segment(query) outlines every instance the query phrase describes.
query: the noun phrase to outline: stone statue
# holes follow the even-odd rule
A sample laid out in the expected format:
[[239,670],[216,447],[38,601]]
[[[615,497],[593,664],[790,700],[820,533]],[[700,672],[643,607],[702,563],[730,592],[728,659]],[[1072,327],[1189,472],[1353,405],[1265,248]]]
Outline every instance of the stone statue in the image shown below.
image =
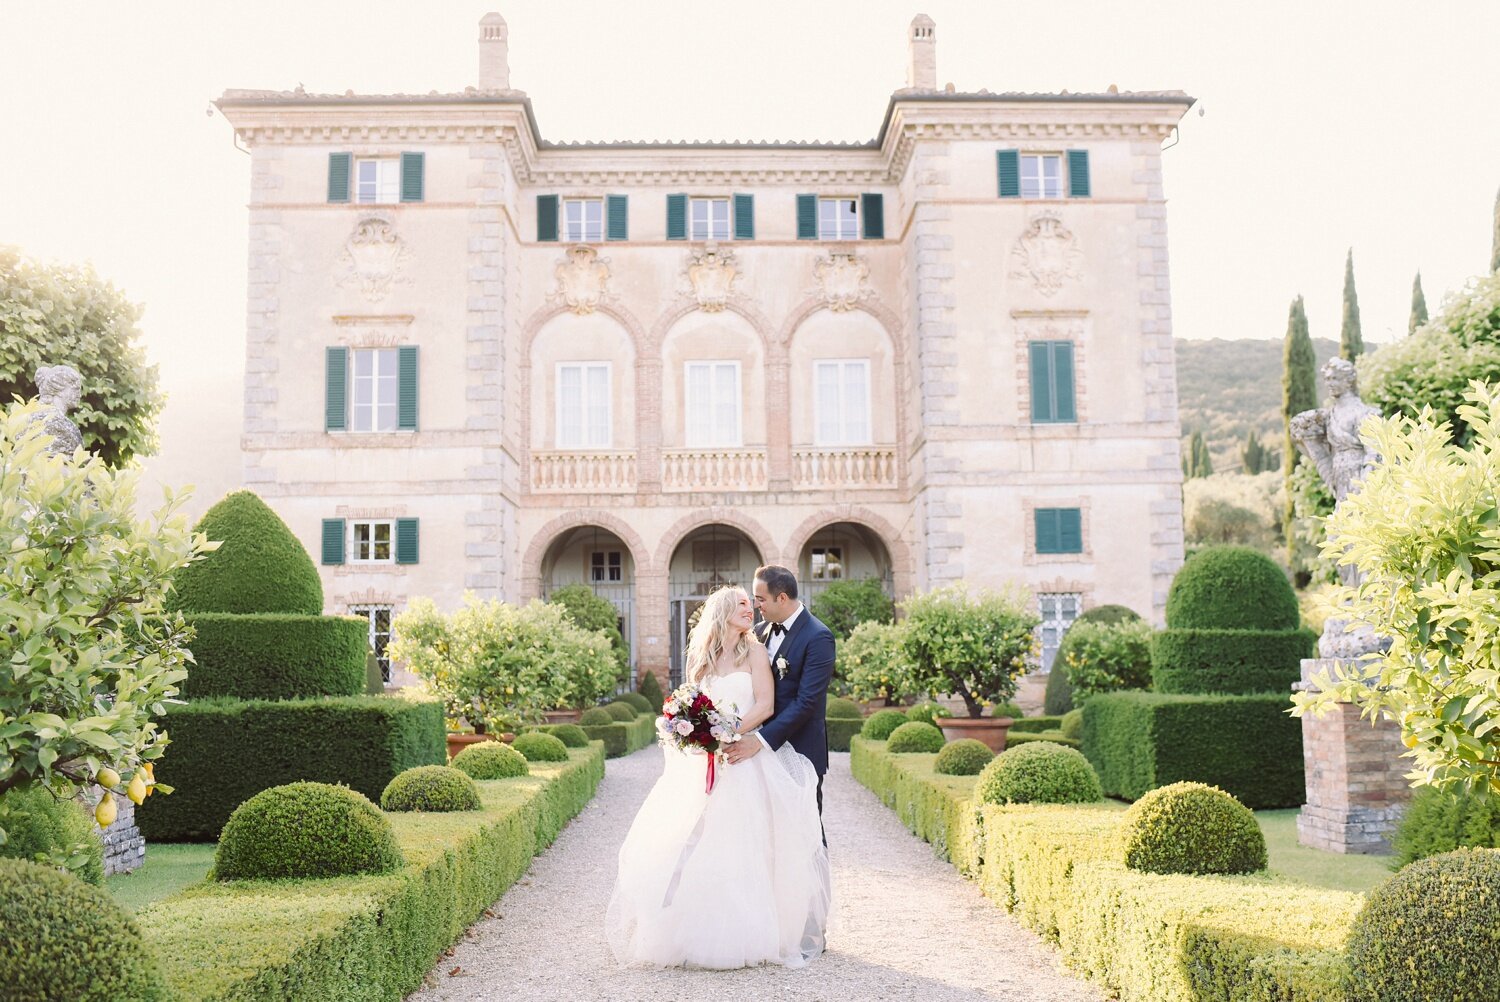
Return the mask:
[[[1290,421],[1291,436],[1300,450],[1314,465],[1339,504],[1358,489],[1360,483],[1370,472],[1377,457],[1368,450],[1360,436],[1359,429],[1366,418],[1379,413],[1378,409],[1364,402],[1358,395],[1355,367],[1347,360],[1335,356],[1319,370],[1328,393],[1328,406],[1296,414]],[[1369,627],[1337,618],[1329,618],[1318,646],[1323,658],[1353,658],[1388,648],[1390,640],[1377,637]],[[1352,564],[1339,564],[1338,573],[1344,586],[1353,587],[1360,582],[1360,573]]]
[[35,377],[41,405],[46,409],[37,414],[32,420],[42,422],[44,430],[54,438],[48,451],[69,456],[82,445],[82,435],[68,415],[81,401],[82,378],[77,370],[67,365],[38,367]]

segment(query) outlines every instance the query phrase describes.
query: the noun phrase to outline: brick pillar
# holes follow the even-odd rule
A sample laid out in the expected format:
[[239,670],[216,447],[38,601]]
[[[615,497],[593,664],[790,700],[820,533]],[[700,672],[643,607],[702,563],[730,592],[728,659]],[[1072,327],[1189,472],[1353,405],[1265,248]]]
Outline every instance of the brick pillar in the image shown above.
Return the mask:
[[671,628],[668,599],[668,568],[664,566],[642,572],[638,566],[635,587],[636,602],[637,672],[641,677],[648,671],[655,674],[664,692],[669,689]]
[[[1307,800],[1298,817],[1299,842],[1310,847],[1342,853],[1389,853],[1389,838],[1410,797],[1399,727],[1394,721],[1362,719],[1356,705],[1341,702],[1320,717],[1302,716],[1302,727]],[[1302,663],[1304,681],[1298,687],[1311,689],[1310,677],[1315,672],[1331,671],[1335,661],[1326,659],[1306,659]]]

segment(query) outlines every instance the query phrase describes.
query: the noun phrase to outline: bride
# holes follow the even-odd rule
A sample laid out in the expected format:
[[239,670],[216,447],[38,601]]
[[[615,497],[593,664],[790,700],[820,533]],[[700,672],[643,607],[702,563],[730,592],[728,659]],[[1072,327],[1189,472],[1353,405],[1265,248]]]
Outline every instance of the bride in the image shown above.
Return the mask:
[[[801,968],[822,951],[831,895],[829,867],[816,800],[817,776],[809,760],[786,744],[773,754],[758,754],[736,765],[719,767],[713,792],[705,793],[705,758],[664,746],[665,770],[643,803],[620,849],[618,876],[607,911],[606,932],[612,950],[620,963],[726,969],[769,963]],[[728,586],[709,596],[690,638],[686,658],[686,680],[697,683],[720,708],[732,708],[741,718],[742,741],[761,740],[750,732],[773,715],[774,683],[766,650],[752,634],[752,605],[744,589]]]

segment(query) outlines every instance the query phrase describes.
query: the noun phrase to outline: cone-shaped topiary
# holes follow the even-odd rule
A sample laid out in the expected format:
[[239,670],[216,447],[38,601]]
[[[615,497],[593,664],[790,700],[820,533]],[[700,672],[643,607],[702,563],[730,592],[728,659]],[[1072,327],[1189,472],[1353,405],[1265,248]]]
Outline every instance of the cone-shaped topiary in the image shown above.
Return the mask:
[[310,878],[386,872],[399,868],[404,861],[388,820],[366,797],[345,787],[313,782],[297,782],[264,790],[238,806],[224,826],[215,856],[214,875],[219,880]]
[[12,789],[0,797],[0,820],[8,839],[0,848],[0,857],[35,861],[36,854],[49,854],[55,850],[67,850],[76,845],[85,845],[83,866],[71,872],[89,884],[100,885],[103,880],[103,844],[99,828],[87,810],[77,801],[59,799],[41,785]]
[[932,724],[919,721],[909,721],[898,726],[888,737],[887,751],[894,753],[937,753],[944,745],[945,739],[941,731]]
[[1064,737],[1081,741],[1083,733],[1083,712],[1081,708],[1068,711],[1062,717],[1060,728]]
[[1351,930],[1348,942],[1348,957],[1353,976],[1351,999],[1377,999],[1381,1002],[1428,1002],[1439,998],[1453,1002],[1492,1002],[1500,997],[1500,860],[1500,849],[1462,849],[1420,860],[1403,868],[1387,882],[1371,891]]
[[827,701],[825,712],[825,718],[842,719],[859,719],[863,717],[862,712],[856,703],[846,698],[832,698]]
[[638,687],[638,691],[650,703],[652,712],[659,713],[664,701],[664,695],[655,674],[647,671],[641,678]]
[[222,544],[216,552],[175,572],[173,589],[168,598],[169,609],[187,612],[322,614],[323,592],[319,575],[306,549],[276,513],[250,490],[231,493],[211,507],[194,528]]
[[134,920],[104,891],[50,867],[18,859],[0,859],[0,987],[0,995],[8,999],[65,999],[71,1002],[157,1002],[168,997],[154,958]]
[[887,740],[898,727],[907,722],[907,718],[902,711],[895,709],[881,709],[866,719],[860,733],[864,738],[882,741]]
[[940,774],[960,776],[978,775],[995,757],[995,753],[981,741],[966,738],[951,742],[942,747],[934,761],[934,770]]
[[1103,795],[1098,776],[1081,752],[1049,741],[1036,741],[1018,745],[1000,754],[982,770],[974,794],[980,802],[996,804],[1023,803],[1089,803],[1101,800]]
[[[928,701],[919,703],[908,708],[905,712],[908,720],[936,724],[936,720],[952,717],[951,711],[937,703]],[[1006,714],[994,713],[995,717]]]
[[1293,630],[1298,627],[1300,616],[1296,595],[1286,575],[1272,559],[1254,548],[1239,546],[1214,546],[1200,551],[1184,564],[1175,577],[1168,594],[1165,613],[1167,627],[1173,629]]
[[1267,865],[1266,842],[1252,812],[1224,790],[1200,783],[1182,782],[1156,789],[1142,796],[1126,813],[1119,829],[1125,864],[1132,869],[1153,873],[1214,874],[1238,874],[1262,871]]
[[658,712],[661,705],[653,706],[650,701],[640,694],[635,692],[625,692],[611,701],[615,703],[623,703],[629,705],[639,714]]
[[529,771],[527,758],[511,746],[498,741],[473,743],[462,750],[452,761],[452,766],[477,780],[501,779],[527,775]]
[[517,736],[511,746],[526,758],[527,762],[566,762],[569,756],[566,746],[557,738],[551,735],[536,733],[526,733]]
[[585,710],[580,714],[579,725],[584,727],[609,725],[616,722],[615,718],[609,711],[602,707],[592,707]]
[[545,732],[557,737],[567,748],[583,748],[588,746],[589,740],[587,733],[578,724],[564,723],[549,727]]
[[438,765],[413,767],[396,775],[381,793],[380,805],[383,810],[397,812],[417,811],[433,813],[480,810],[481,804],[478,789],[470,776],[459,769]]
[[608,713],[613,721],[627,723],[634,721],[639,714],[630,704],[622,702],[611,702],[602,708]]

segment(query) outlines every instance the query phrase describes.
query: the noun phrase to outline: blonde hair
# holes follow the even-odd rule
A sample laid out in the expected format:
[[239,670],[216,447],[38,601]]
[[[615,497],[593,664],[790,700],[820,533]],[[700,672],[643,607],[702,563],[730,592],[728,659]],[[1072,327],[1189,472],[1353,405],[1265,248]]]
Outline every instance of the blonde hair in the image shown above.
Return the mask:
[[[688,641],[685,663],[687,680],[696,684],[701,682],[726,650],[731,629],[729,621],[738,609],[739,600],[748,596],[742,588],[728,585],[711,593],[701,608],[697,625],[693,629]],[[737,667],[745,662],[751,648],[750,630],[739,633],[733,644],[734,663]]]

